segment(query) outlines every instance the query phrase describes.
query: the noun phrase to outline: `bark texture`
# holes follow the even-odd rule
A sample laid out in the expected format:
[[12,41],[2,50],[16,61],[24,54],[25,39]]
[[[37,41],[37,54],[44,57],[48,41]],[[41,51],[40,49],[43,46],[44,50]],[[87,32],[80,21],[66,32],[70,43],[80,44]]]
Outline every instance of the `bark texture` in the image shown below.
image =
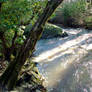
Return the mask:
[[48,2],[43,12],[40,17],[39,17],[37,21],[30,31],[30,33],[28,37],[21,48],[17,56],[14,61],[10,62],[9,66],[7,68],[0,78],[0,81],[1,85],[2,85],[9,90],[11,90],[14,86],[18,77],[19,73],[20,72],[22,67],[26,61],[26,60],[33,51],[37,42],[41,36],[43,29],[43,28],[45,24],[48,19],[59,5],[64,0],[52,0],[48,1]]
[[1,12],[2,4],[2,3],[0,3],[0,10]]

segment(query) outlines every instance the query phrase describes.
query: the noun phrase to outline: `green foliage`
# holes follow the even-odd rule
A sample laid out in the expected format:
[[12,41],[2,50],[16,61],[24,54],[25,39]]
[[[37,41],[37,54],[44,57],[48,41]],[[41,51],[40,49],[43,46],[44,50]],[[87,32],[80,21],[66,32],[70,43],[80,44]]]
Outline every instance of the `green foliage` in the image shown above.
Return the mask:
[[7,30],[4,35],[5,38],[7,43],[6,42],[7,47],[10,47],[12,43],[12,39],[14,35],[14,34],[13,30]]
[[[46,0],[43,1],[39,0],[41,1],[37,0],[0,0],[0,1],[2,4],[1,10],[0,13],[0,34],[3,33],[3,36],[6,42],[5,43],[8,49],[9,48],[12,46],[12,42],[16,32],[17,32],[17,35],[15,40],[14,41],[14,45],[22,45],[24,43],[25,37],[23,34],[24,30],[20,27],[23,25],[26,25],[31,23],[33,25],[44,8],[46,4]],[[0,50],[2,47],[2,40],[0,44]]]
[[92,21],[92,16],[88,16],[90,17],[86,17],[85,20],[86,23],[91,23]]
[[[0,32],[3,32],[4,34],[4,39],[5,37],[7,47],[10,47],[12,43],[12,41],[15,31],[19,32],[20,30],[19,31],[19,26],[17,25],[21,24],[21,23],[24,19],[25,17],[29,17],[27,15],[31,14],[30,10],[32,10],[30,8],[31,2],[30,2],[26,0],[18,0],[20,1],[16,0],[14,2],[7,0],[7,2],[4,2],[2,6],[2,9],[0,13],[0,21],[1,19],[0,28]],[[24,7],[25,5],[25,9]]]
[[[33,24],[36,19],[38,15],[37,15],[39,10],[39,14],[42,10],[42,6],[41,8],[40,3],[41,5],[40,1],[34,0],[30,1],[32,0],[15,0],[12,2],[13,1],[8,1],[4,3],[3,4],[2,11],[0,13],[0,21],[2,21],[0,24],[0,31],[5,30],[3,31],[7,31],[9,29],[13,29],[15,31],[19,28],[18,24],[19,25],[22,23],[26,23],[30,18],[30,17],[34,16],[35,18],[30,21],[32,22]],[[34,11],[35,13],[33,13]],[[37,14],[35,14],[36,12]]]
[[86,28],[88,29],[92,29],[92,16],[87,16],[84,20]]
[[[27,2],[24,0],[20,0],[18,3],[17,0],[13,1],[15,2],[9,1],[8,1],[4,3],[3,2],[2,11],[0,13],[1,13],[0,16],[0,20],[2,20],[2,22],[0,26],[0,30],[3,26],[4,29],[11,29],[16,28],[16,25],[20,24],[20,23],[24,16],[25,16],[30,12],[29,8],[29,4],[27,0]],[[26,6],[25,8],[23,7]]]
[[0,0],[0,2],[5,2],[10,0]]
[[80,17],[82,17],[82,15],[85,11],[86,5],[86,1],[84,0],[76,0],[78,1],[73,1],[69,3],[65,3],[61,9],[61,11],[63,15],[65,20],[67,20],[71,18],[76,18],[76,19]]
[[60,23],[61,25],[61,23],[66,26],[77,27],[80,25],[84,25],[83,24],[84,15],[87,9],[87,4],[85,0],[73,0],[75,1],[67,2],[63,2],[62,5],[59,6],[56,11],[54,15],[56,15],[49,20],[53,23]]

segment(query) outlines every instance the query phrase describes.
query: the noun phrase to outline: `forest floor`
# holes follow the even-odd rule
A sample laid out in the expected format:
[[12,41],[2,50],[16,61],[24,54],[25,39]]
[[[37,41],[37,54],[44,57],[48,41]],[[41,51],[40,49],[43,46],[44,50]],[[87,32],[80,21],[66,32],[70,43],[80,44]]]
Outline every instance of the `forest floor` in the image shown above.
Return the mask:
[[45,80],[44,85],[49,91],[50,92],[92,92],[92,30],[88,30],[77,28],[78,29],[73,29],[69,28],[71,29],[63,29],[64,31],[68,33],[68,37],[62,38],[58,38],[48,39],[40,40],[37,44],[36,48],[36,52],[34,53],[36,56],[33,60],[33,61],[38,62],[38,67],[40,71],[40,73],[44,76]]

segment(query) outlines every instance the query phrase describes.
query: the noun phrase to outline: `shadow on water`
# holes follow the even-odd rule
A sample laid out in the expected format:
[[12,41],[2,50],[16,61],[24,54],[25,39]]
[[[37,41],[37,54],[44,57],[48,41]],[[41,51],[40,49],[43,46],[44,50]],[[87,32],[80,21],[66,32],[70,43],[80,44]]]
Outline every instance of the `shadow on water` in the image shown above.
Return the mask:
[[[64,72],[63,78],[62,76],[62,72],[60,75],[61,75],[59,78],[60,79],[58,83],[55,84],[52,90],[52,91],[49,92],[92,92],[92,51],[90,52],[89,50],[89,53],[78,61],[76,59],[76,62],[71,63],[66,70],[62,71]],[[53,75],[56,76],[58,75]]]

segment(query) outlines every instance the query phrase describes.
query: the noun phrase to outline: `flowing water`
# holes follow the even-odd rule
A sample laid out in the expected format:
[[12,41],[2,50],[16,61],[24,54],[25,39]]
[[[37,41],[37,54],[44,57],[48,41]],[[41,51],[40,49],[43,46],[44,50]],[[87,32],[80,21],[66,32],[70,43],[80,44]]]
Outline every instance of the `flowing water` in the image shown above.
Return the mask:
[[40,40],[37,44],[36,46],[36,50],[35,54],[36,56],[34,59],[35,62],[38,62],[38,67],[41,73],[45,80],[44,85],[48,90],[50,92],[92,92],[92,32],[87,30],[76,28],[78,29],[62,29],[67,32],[69,36],[64,38],[56,38]]

